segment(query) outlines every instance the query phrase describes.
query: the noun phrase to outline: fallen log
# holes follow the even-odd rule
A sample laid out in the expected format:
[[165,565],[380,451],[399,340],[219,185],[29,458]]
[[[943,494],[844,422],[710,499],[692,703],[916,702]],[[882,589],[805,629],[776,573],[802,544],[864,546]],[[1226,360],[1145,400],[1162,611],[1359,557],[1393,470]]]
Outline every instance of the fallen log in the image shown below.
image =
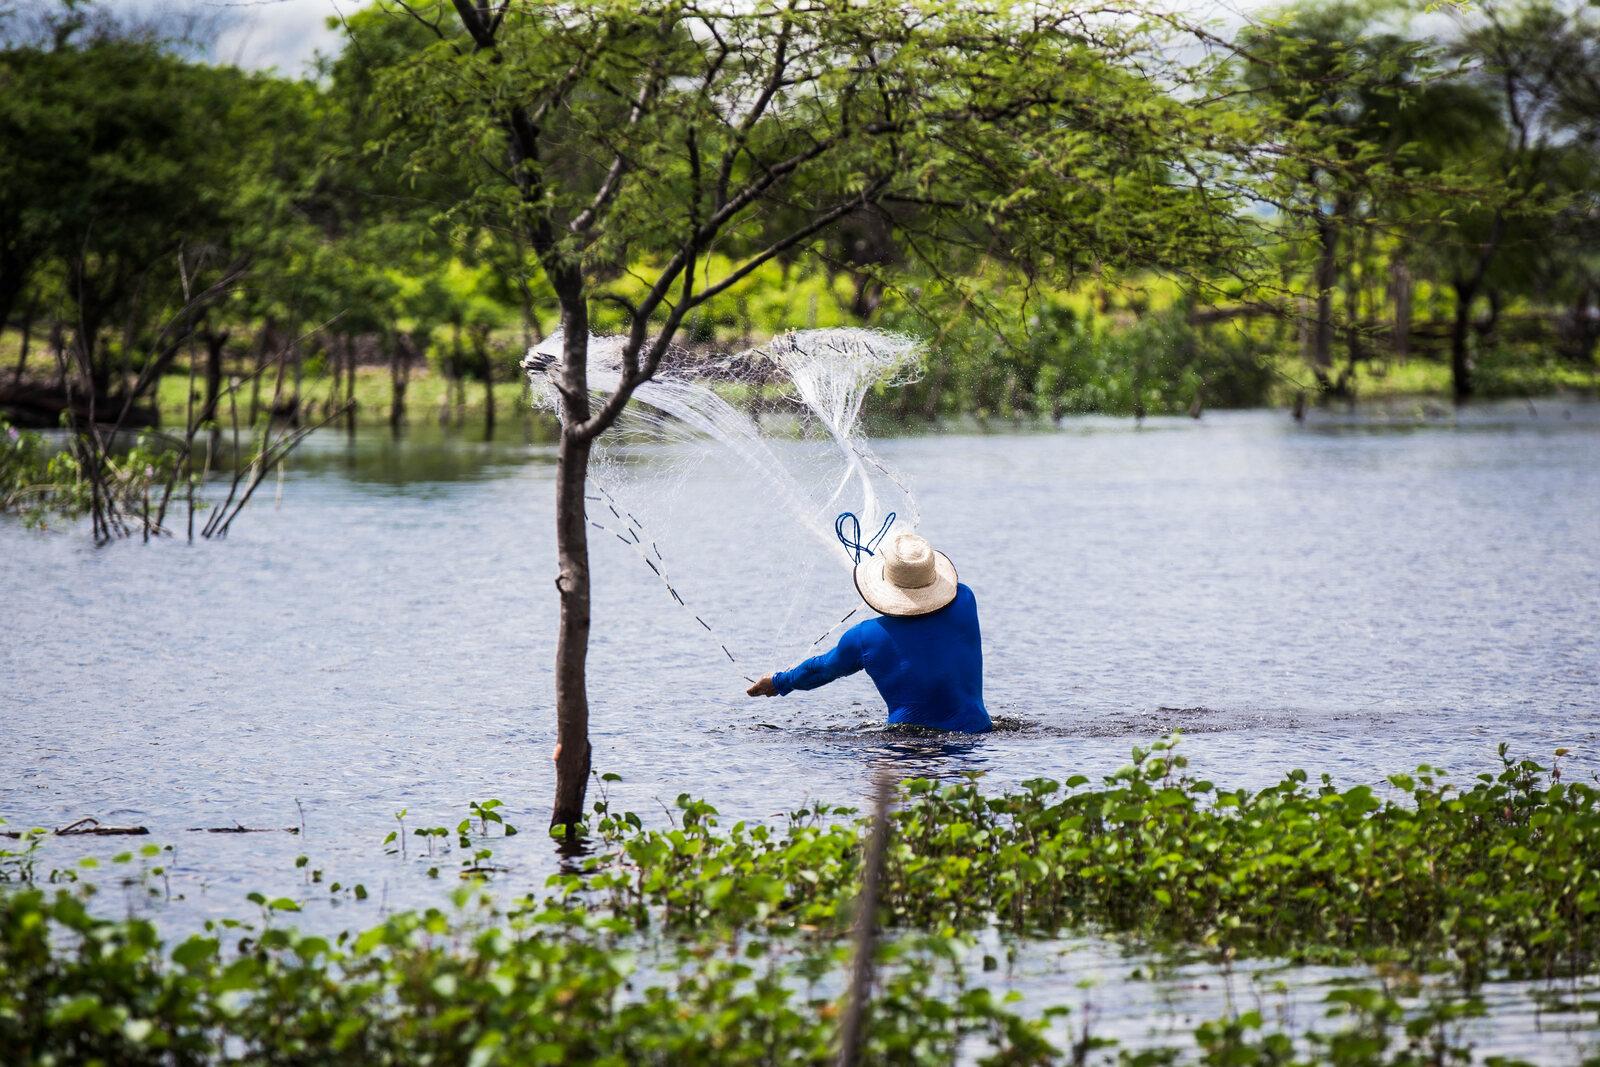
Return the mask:
[[[151,833],[145,826],[108,826],[100,824],[98,820],[91,817],[78,820],[72,823],[47,832],[56,836],[74,836],[85,835],[108,836],[141,836]],[[0,831],[0,836],[18,840],[30,831]]]
[[[70,405],[67,393],[54,385],[24,381],[0,383],[0,415],[21,428],[47,429],[61,427],[63,414],[70,408],[76,421],[82,423],[89,420],[88,398],[77,391],[72,393]],[[139,429],[158,425],[159,415],[152,403],[134,404],[122,423],[123,429]],[[95,412],[97,421],[107,425],[115,421],[126,399],[121,393],[97,397]]]
[[276,828],[272,827],[254,828],[245,827],[241,823],[231,827],[196,827],[188,828],[188,832],[229,833],[233,834],[283,832],[298,835],[300,831],[299,827],[286,827]]

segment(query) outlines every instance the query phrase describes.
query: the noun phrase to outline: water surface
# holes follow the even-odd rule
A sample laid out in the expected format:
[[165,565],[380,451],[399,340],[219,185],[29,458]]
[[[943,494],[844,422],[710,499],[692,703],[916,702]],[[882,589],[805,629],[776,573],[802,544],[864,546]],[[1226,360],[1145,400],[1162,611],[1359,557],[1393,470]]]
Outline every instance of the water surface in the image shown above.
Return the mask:
[[[1428,762],[1463,777],[1496,767],[1496,744],[1540,758],[1570,746],[1569,773],[1593,775],[1600,723],[1600,406],[1554,401],[1447,414],[1315,415],[1303,426],[1279,412],[1215,413],[1200,421],[1080,419],[1048,432],[945,432],[880,441],[880,453],[910,477],[929,537],[953,557],[981,604],[989,708],[1013,728],[980,738],[918,739],[878,729],[881,707],[865,676],[775,701],[746,699],[740,674],[790,663],[732,665],[632,554],[602,537],[595,541],[595,632],[590,663],[596,769],[622,774],[612,800],[656,819],[680,792],[704,796],[731,817],[769,817],[813,799],[855,802],[878,767],[941,777],[979,769],[994,790],[1030,777],[1109,773],[1133,746],[1179,728],[1194,770],[1228,787],[1265,785],[1295,766],[1353,785]],[[427,878],[425,861],[386,856],[379,842],[405,807],[408,826],[455,824],[471,799],[503,798],[513,820],[536,830],[552,787],[553,457],[547,445],[323,435],[297,453],[277,506],[263,492],[224,543],[90,548],[87,536],[0,525],[0,582],[11,610],[0,652],[0,812],[11,824],[58,826],[84,816],[147,827],[177,848],[172,902],[156,905],[172,930],[243,911],[249,889],[303,896],[307,925],[364,925],[385,908],[437,902],[455,877]],[[733,561],[698,594],[721,626],[752,632],[780,629],[786,595]],[[1037,959],[1017,982],[1073,1002],[1086,959],[1114,978],[1120,955],[1106,945]],[[537,832],[508,840],[498,852],[509,890],[538,887],[554,860]],[[1562,1060],[1582,1043],[1544,1031],[1516,1000],[1510,1047]],[[191,826],[300,826],[306,836],[189,834]],[[126,847],[111,839],[50,843],[55,861]],[[709,498],[723,490],[710,468],[671,488]],[[334,878],[369,888],[364,904],[322,890]],[[326,881],[309,887],[292,859],[304,852]],[[1143,1019],[1150,1000],[1104,999]],[[855,602],[846,578],[836,591],[840,615]]]

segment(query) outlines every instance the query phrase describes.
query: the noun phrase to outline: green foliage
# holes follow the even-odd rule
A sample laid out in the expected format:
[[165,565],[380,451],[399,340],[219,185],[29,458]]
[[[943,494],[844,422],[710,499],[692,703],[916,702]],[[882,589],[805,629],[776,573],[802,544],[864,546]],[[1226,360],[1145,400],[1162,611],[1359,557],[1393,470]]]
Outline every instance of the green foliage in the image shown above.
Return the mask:
[[[1089,791],[1084,778],[1032,780],[1021,793],[986,797],[974,783],[940,787],[929,781],[910,780],[894,824],[883,906],[886,921],[915,928],[975,928],[994,921],[1023,934],[1089,926],[1220,952],[1309,960],[1398,959],[1418,968],[1447,967],[1472,986],[1492,970],[1539,977],[1590,970],[1600,950],[1594,918],[1600,907],[1600,791],[1532,763],[1506,759],[1503,771],[1460,789],[1428,767],[1390,779],[1402,796],[1384,797],[1366,785],[1340,790],[1325,778],[1314,789],[1300,770],[1260,792],[1227,791],[1183,775],[1184,759],[1166,741],[1134,753],[1134,762]],[[591,875],[566,887],[602,889],[613,912],[641,919],[653,908],[674,925],[773,923],[793,929],[838,923],[856,885],[862,824],[839,820],[848,810],[819,807],[793,814],[782,828],[739,822],[723,831],[714,808],[681,796],[681,824],[668,831],[645,829],[635,816],[600,810],[597,827],[612,851],[590,861]]]
[[[116,324],[125,345],[157,343],[144,335],[163,310],[182,300],[178,275],[169,264],[186,245],[198,248],[218,240],[236,207],[253,212],[253,200],[240,198],[235,165],[243,154],[219,147],[263,143],[244,134],[252,126],[264,137],[267,109],[253,107],[256,82],[236,70],[186,62],[150,40],[93,39],[81,46],[0,51],[0,210],[0,323],[8,319],[16,296],[35,270],[52,261],[71,282],[62,291],[71,299],[85,359],[94,360],[101,329]],[[102,360],[92,367],[98,382],[110,374]]]
[[[149,922],[97,920],[71,893],[28,889],[0,895],[0,1046],[30,1062],[194,1063],[225,1055],[236,1062],[326,1061],[372,1063],[822,1063],[830,1061],[836,1006],[826,994],[805,991],[808,978],[842,968],[843,948],[826,947],[795,954],[754,942],[738,953],[717,951],[714,944],[682,943],[647,965],[611,943],[606,924],[578,909],[526,906],[501,914],[465,892],[456,899],[463,912],[404,913],[362,933],[326,938],[269,925],[220,922],[166,951]],[[1022,1021],[980,990],[952,1001],[934,968],[894,965],[910,946],[890,948],[887,974],[872,1012],[865,1053],[874,1063],[948,1063],[964,1038],[977,1034],[996,1045],[996,1063],[1043,1063],[1048,1048],[1036,1025]],[[262,901],[264,917],[296,910],[286,901]]]
[[[1392,982],[1334,984],[1325,999],[1329,1026],[1295,1034],[1272,1030],[1251,1010],[1201,1023],[1189,1048],[1128,1049],[1076,1026],[1072,1053],[1124,1064],[1434,1064],[1469,1060],[1458,1023],[1484,1013],[1482,1000],[1433,987],[1402,967],[1451,970],[1470,984],[1491,967],[1544,976],[1592,968],[1600,795],[1532,762],[1506,760],[1502,771],[1457,790],[1428,767],[1390,779],[1396,794],[1384,799],[1369,787],[1309,787],[1302,772],[1252,794],[1185,778],[1182,759],[1167,740],[1142,750],[1097,790],[1082,779],[1034,779],[1012,794],[985,797],[969,784],[903,783],[878,919],[892,926],[882,947],[863,1056],[867,1062],[1041,1064],[1067,1059],[1050,1034],[1065,1007],[1023,1018],[1007,999],[965,979],[970,944],[959,932],[994,923],[1030,935],[1071,926],[1136,932],[1151,941],[1228,958],[1249,952],[1383,960]],[[323,1061],[376,1063],[679,1062],[821,1064],[834,1061],[836,1033],[864,824],[850,809],[813,805],[777,825],[739,822],[726,829],[710,804],[680,795],[672,827],[656,830],[599,800],[593,822],[602,849],[579,871],[552,876],[547,894],[502,904],[470,887],[455,892],[453,909],[398,913],[359,933],[308,934],[280,924],[301,902],[252,893],[259,920],[212,920],[200,934],[166,945],[150,920],[98,918],[84,903],[92,888],[36,889],[39,834],[0,854],[0,878],[24,883],[0,894],[0,1046],[28,1062],[162,1063]],[[463,825],[486,836],[502,806],[484,800]]]
[[18,514],[31,525],[43,525],[54,516],[70,517],[84,513],[89,507],[89,484],[82,477],[75,458],[67,452],[49,448],[40,434],[28,431],[21,431],[0,420],[0,511]]
[[[92,488],[75,453],[69,448],[54,448],[40,433],[19,430],[0,419],[0,513],[18,514],[28,525],[45,526],[55,519],[74,519],[90,510]],[[172,467],[173,455],[141,435],[130,445],[107,458],[108,476],[106,491],[115,494],[129,510],[138,510],[153,487],[165,484]]]
[[1258,406],[1267,400],[1272,379],[1266,352],[1248,336],[1225,330],[1203,332],[1187,323],[1185,307],[1175,306],[1115,322],[1109,316],[1075,308],[1072,301],[1056,295],[1042,296],[1031,314],[1013,329],[1001,330],[978,320],[959,323],[938,338],[924,378],[877,405],[900,417],[970,414],[1011,418],[1097,413],[1133,415],[1184,413],[1204,406],[1231,407]]
[[[0,31],[0,349],[15,343],[17,326],[60,327],[82,395],[178,390],[137,377],[181,360],[185,331],[230,335],[233,366],[254,346],[278,417],[308,421],[297,383],[351,353],[392,380],[363,387],[356,422],[402,423],[412,369],[510,384],[522,345],[560,321],[549,267],[573,263],[583,276],[590,327],[625,331],[662,276],[678,278],[646,326],[725,348],[800,326],[887,325],[929,339],[928,370],[920,386],[879,404],[880,415],[1026,417],[1089,411],[1136,415],[1290,401],[1306,389],[1357,396],[1466,388],[1497,396],[1600,385],[1600,264],[1597,260],[1594,14],[1535,1],[1494,20],[1464,8],[1461,32],[1446,49],[1408,23],[1412,9],[1345,3],[1284,8],[1244,30],[1237,49],[1185,64],[1155,58],[1193,52],[1160,16],[1096,21],[938,3],[910,22],[896,4],[763,5],[733,14],[666,3],[512,4],[491,48],[471,47],[454,4],[380,2],[347,14],[345,45],[312,82],[195,63],[181,47],[70,6]],[[509,167],[508,100],[525,102],[542,155]],[[756,101],[781,51],[793,83],[747,125],[726,100]],[[688,225],[760,185],[714,240],[685,243]],[[204,316],[178,316],[184,280],[196,292],[246,262],[249,275],[207,298]],[[539,254],[530,243],[548,223],[558,237]],[[810,233],[817,210],[842,212]]]

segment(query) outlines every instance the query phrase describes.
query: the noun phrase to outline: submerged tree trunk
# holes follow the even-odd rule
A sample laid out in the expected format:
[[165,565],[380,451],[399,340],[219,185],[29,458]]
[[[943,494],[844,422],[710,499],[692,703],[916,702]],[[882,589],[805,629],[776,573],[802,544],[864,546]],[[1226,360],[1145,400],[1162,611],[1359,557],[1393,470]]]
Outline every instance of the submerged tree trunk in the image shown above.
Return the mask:
[[583,817],[587,784],[591,766],[586,685],[586,661],[591,622],[590,578],[584,497],[592,440],[575,433],[575,427],[589,416],[586,369],[588,329],[586,308],[580,295],[575,301],[564,301],[562,428],[558,451],[556,519],[557,531],[559,619],[555,672],[557,743],[555,751],[556,791],[550,826],[563,826],[568,837],[574,836]]

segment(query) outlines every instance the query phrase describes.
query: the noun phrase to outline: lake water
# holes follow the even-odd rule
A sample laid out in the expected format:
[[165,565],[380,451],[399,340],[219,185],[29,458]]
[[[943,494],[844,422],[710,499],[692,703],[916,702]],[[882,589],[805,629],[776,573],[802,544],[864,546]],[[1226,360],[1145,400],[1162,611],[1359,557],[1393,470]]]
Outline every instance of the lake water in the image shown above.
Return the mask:
[[[974,739],[915,740],[876,729],[882,710],[865,676],[777,701],[748,700],[737,669],[629,551],[597,538],[591,682],[596,770],[621,774],[612,800],[653,818],[681,792],[704,796],[730,817],[768,817],[813,799],[859,801],[877,768],[941,777],[978,769],[995,790],[1029,777],[1112,772],[1135,745],[1180,728],[1193,770],[1228,787],[1265,785],[1296,766],[1354,785],[1430,762],[1462,777],[1495,767],[1498,742],[1539,759],[1570,746],[1569,773],[1590,777],[1600,760],[1600,405],[1555,400],[1448,412],[1315,413],[1301,426],[1281,412],[1210,413],[1202,421],[1070,419],[1059,430],[947,432],[883,440],[878,451],[911,479],[929,537],[952,556],[980,601],[989,710],[1015,728]],[[0,522],[0,585],[10,611],[0,650],[0,814],[12,824],[58,826],[82,817],[146,826],[176,848],[171,900],[154,906],[171,931],[250,910],[243,895],[252,888],[306,899],[305,925],[365,925],[383,909],[437,902],[455,878],[429,879],[418,860],[387,856],[380,842],[405,807],[408,826],[455,825],[472,799],[502,798],[513,821],[539,830],[552,785],[553,453],[544,445],[319,435],[296,454],[277,505],[264,488],[225,543],[91,546],[83,533],[38,533]],[[780,626],[783,585],[734,555],[701,597],[712,620],[747,634]],[[1107,942],[1041,948],[1016,984],[1076,1004],[1085,967],[1109,983],[1131,967]],[[1574,1059],[1584,1047],[1512,992],[1491,1035],[1498,1046],[1548,1060]],[[538,887],[554,862],[542,833],[527,833],[496,850],[511,891]],[[1157,1001],[1099,993],[1112,1032],[1139,1033]],[[122,850],[132,838],[50,842],[45,865]],[[1182,1017],[1216,990],[1179,974],[1156,999]],[[329,881],[363,882],[372,896],[360,903],[305,885],[299,853]],[[306,836],[190,834],[189,827],[300,825]],[[672,488],[711,499],[728,489],[712,466]],[[840,615],[855,602],[843,570],[813,579],[835,582]]]

